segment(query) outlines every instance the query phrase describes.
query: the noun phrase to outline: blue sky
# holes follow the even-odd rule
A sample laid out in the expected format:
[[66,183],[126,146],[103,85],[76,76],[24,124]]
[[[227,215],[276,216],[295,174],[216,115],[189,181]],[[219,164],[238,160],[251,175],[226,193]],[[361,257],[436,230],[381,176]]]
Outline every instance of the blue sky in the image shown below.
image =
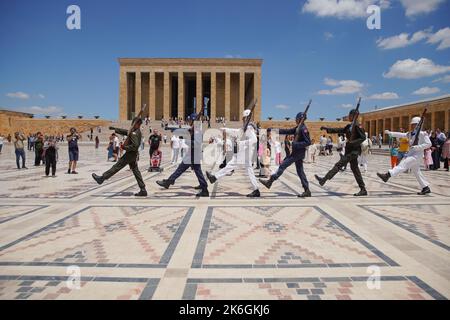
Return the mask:
[[[118,57],[219,57],[264,58],[262,78],[262,117],[293,117],[309,99],[314,100],[308,117],[334,119],[345,114],[360,94],[363,98],[361,111],[438,96],[450,93],[450,0],[395,0],[387,1],[371,0],[347,0],[351,5],[335,0],[268,1],[254,0],[235,0],[137,1],[76,0],[32,1],[0,1],[0,108],[35,112],[38,116],[66,114],[70,116],[83,115],[90,117],[97,115],[110,119],[118,118]],[[381,5],[381,30],[369,30],[366,26],[366,7],[371,4]],[[71,3],[81,7],[81,30],[67,30],[66,25],[66,9]]]

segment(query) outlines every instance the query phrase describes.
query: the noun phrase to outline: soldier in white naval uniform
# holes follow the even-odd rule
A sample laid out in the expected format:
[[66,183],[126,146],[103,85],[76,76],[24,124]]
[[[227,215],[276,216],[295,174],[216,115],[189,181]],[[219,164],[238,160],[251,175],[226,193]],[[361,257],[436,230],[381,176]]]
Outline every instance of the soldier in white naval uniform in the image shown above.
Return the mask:
[[[242,139],[237,141],[238,145],[238,150],[237,155],[233,157],[231,161],[228,162],[226,166],[214,174],[210,172],[206,171],[207,177],[211,183],[214,183],[234,170],[239,166],[244,167],[248,176],[253,189],[253,192],[247,195],[247,197],[260,197],[259,186],[253,171],[252,162],[256,150],[257,138],[255,129],[251,123],[243,134],[243,129],[236,129],[222,128],[222,130],[226,130],[227,135],[237,137]],[[243,123],[245,124],[246,118],[250,115],[251,111],[247,109],[243,113]]]
[[388,181],[390,177],[394,177],[407,170],[410,169],[415,176],[422,189],[417,195],[423,195],[431,193],[429,186],[430,185],[421,172],[420,167],[423,158],[424,150],[431,147],[431,142],[426,132],[422,131],[419,132],[418,145],[413,145],[415,138],[415,128],[422,118],[418,117],[414,117],[411,121],[411,131],[407,133],[393,132],[386,130],[385,133],[396,138],[409,138],[410,150],[406,156],[395,168],[389,170],[386,174],[376,173],[384,182]]

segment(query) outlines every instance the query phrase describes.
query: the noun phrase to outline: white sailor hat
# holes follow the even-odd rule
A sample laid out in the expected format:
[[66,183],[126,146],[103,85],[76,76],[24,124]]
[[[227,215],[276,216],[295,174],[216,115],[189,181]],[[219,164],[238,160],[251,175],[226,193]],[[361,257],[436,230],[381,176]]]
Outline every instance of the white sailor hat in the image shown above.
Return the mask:
[[251,110],[247,109],[243,111],[243,117],[247,117],[251,114]]
[[413,117],[411,120],[410,124],[418,124],[421,120],[421,118],[419,117]]

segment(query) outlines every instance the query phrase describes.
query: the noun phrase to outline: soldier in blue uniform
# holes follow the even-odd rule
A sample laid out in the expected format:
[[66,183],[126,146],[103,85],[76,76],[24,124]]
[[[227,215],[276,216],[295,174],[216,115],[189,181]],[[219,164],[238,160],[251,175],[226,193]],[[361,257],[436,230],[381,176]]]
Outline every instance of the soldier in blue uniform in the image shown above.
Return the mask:
[[200,163],[202,152],[202,135],[201,128],[197,128],[192,124],[197,117],[197,113],[192,113],[189,118],[191,127],[190,133],[191,139],[190,148],[190,152],[186,152],[185,156],[184,156],[182,161],[176,170],[168,179],[160,180],[156,181],[157,184],[167,189],[175,183],[176,179],[184,173],[188,168],[192,167],[199,182],[199,187],[195,187],[201,191],[195,196],[200,197],[209,197],[208,186],[201,169],[201,165]]
[[[365,186],[358,164],[358,157],[361,153],[361,145],[366,139],[365,133],[358,123],[355,123],[355,129],[356,133],[354,137],[352,137],[352,131],[353,129],[351,124],[349,124],[343,128],[333,128],[321,127],[320,130],[326,130],[327,133],[345,134],[348,141],[345,146],[345,154],[324,177],[315,176],[321,186],[323,186],[327,180],[331,180],[339,171],[349,163],[354,176],[360,188],[359,192],[354,194],[354,196],[367,196],[367,192]],[[352,109],[349,113],[349,121],[353,121],[353,118],[356,113],[356,109]]]
[[259,179],[260,182],[269,189],[274,181],[278,179],[289,166],[295,163],[297,173],[301,181],[304,191],[299,197],[311,197],[311,194],[308,181],[304,171],[303,162],[305,155],[306,148],[311,144],[311,142],[308,130],[304,122],[299,128],[298,125],[302,119],[307,117],[301,112],[297,114],[296,119],[297,126],[295,128],[287,129],[279,129],[279,134],[295,135],[295,139],[292,143],[292,154],[285,158],[279,167],[276,173],[272,175],[268,180]]

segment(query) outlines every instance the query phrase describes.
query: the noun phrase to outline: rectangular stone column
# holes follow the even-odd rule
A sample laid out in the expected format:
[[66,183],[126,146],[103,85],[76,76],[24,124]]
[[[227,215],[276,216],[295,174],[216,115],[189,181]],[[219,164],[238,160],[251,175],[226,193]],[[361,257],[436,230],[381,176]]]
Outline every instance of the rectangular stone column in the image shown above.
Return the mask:
[[211,121],[214,122],[217,115],[216,113],[217,107],[217,103],[216,84],[216,72],[211,72],[211,90],[210,97],[211,95],[210,108],[211,108],[210,113]]
[[449,118],[450,112],[450,110],[448,109],[446,110],[445,111],[445,122],[444,124],[445,130],[447,133],[450,129],[449,127],[450,123],[449,124],[450,120]]
[[178,72],[178,116],[179,120],[180,118],[184,119],[185,112],[185,108],[184,89],[184,74],[181,70],[181,72]]
[[225,74],[225,117],[227,121],[230,121],[231,117],[230,108],[230,95],[231,91],[230,78],[230,72],[227,71]]
[[135,116],[137,116],[140,111],[142,107],[141,100],[141,72],[137,71],[135,75]]
[[196,113],[199,113],[201,110],[203,104],[202,79],[202,72],[197,71],[196,74]]
[[126,72],[121,70],[120,72],[119,79],[119,120],[127,120],[127,98],[128,100],[127,93],[128,95],[127,88],[127,74]]
[[166,120],[168,120],[170,116],[170,101],[169,82],[169,73],[170,72],[166,71],[164,72],[164,76],[163,101],[163,118]]
[[258,99],[256,108],[255,109],[254,115],[253,119],[256,121],[260,121],[261,117],[262,102],[261,99],[261,73],[259,72],[255,72],[254,75],[254,98]]
[[244,110],[247,106],[245,104],[245,74],[244,72],[240,72],[239,83],[239,118],[242,117],[242,114]]
[[[431,128],[425,128],[428,129],[435,130],[436,128],[436,112],[431,112]],[[426,116],[425,117],[426,119]]]
[[156,84],[156,76],[154,71],[151,71],[149,77],[150,86],[149,95],[150,95],[149,100],[149,116],[151,120],[155,120],[156,114],[156,88],[155,90]]

